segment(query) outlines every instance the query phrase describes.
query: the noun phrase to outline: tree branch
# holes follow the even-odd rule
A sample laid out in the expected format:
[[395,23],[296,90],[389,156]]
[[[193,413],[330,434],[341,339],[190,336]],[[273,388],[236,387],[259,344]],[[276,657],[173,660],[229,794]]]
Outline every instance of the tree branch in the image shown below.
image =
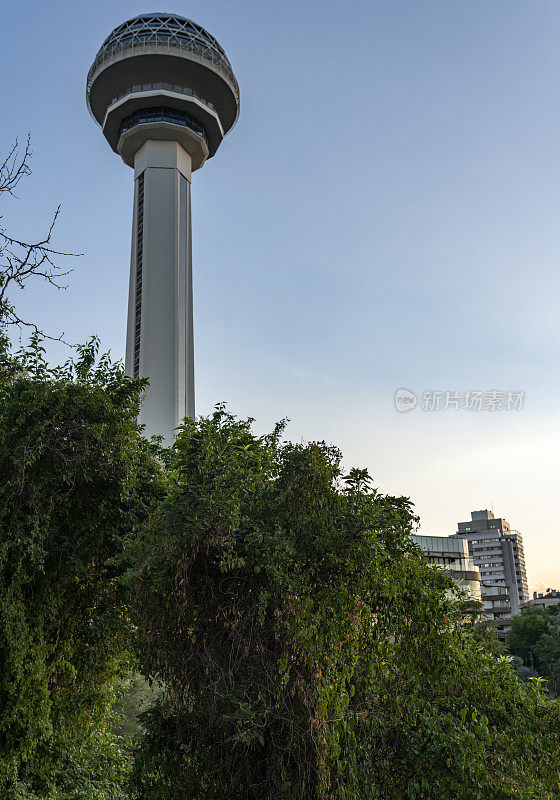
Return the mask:
[[7,193],[14,196],[14,189],[22,178],[31,174],[29,163],[32,154],[31,145],[30,134],[28,134],[24,151],[21,153],[19,142],[17,138],[8,154],[0,166],[0,194]]
[[[11,293],[14,288],[24,289],[31,278],[38,277],[59,290],[68,288],[61,280],[74,270],[62,268],[56,261],[58,257],[76,257],[80,254],[57,250],[51,246],[52,235],[60,212],[59,205],[54,214],[45,237],[38,242],[25,242],[10,236],[0,227],[0,325],[30,328],[35,333],[47,339],[64,342],[63,333],[58,336],[50,336],[40,329],[35,323],[24,320],[16,310],[10,298]],[[0,165],[0,196],[5,193],[15,197],[14,190],[22,178],[31,174],[29,163],[32,154],[29,135],[23,153],[17,139],[5,159]]]

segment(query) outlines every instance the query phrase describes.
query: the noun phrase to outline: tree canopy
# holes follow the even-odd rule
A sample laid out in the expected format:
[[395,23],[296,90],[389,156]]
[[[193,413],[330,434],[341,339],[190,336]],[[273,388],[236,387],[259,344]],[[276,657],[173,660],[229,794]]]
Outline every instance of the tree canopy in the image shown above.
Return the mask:
[[508,651],[522,660],[525,670],[538,675],[547,680],[549,689],[553,694],[558,695],[560,691],[560,604],[543,609],[530,609],[513,619],[510,631],[507,636],[506,645]]
[[345,800],[460,797],[465,799],[557,797],[559,789],[559,747],[558,706],[547,701],[538,682],[521,683],[505,658],[496,658],[481,640],[462,630],[454,603],[445,596],[451,581],[430,565],[408,537],[416,522],[408,500],[379,494],[364,470],[342,471],[340,452],[322,443],[295,444],[282,441],[282,425],[266,436],[253,435],[250,420],[242,422],[220,408],[209,418],[185,422],[175,446],[176,462],[168,477],[166,499],[127,546],[137,593],[134,604],[145,670],[163,681],[168,693],[149,716],[135,775],[137,792],[143,800],[286,798]]
[[93,752],[99,755],[97,778],[106,785],[108,774],[123,772],[117,745],[101,736],[121,681],[127,672],[133,649],[132,632],[117,560],[122,553],[124,537],[143,519],[156,495],[160,477],[151,447],[141,436],[136,422],[141,384],[125,379],[120,365],[112,365],[106,356],[96,362],[97,342],[93,340],[78,350],[77,357],[58,368],[48,368],[39,339],[35,335],[29,348],[13,354],[5,337],[0,339],[0,791],[1,797],[54,796],[64,781],[74,783],[75,797],[96,797],[94,784],[84,777],[93,775]]

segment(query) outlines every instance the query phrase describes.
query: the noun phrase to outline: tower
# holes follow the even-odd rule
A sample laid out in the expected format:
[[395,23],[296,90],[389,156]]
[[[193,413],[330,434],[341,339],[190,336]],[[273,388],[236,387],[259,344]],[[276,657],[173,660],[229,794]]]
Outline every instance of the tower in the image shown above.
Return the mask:
[[239,89],[234,73],[222,47],[205,29],[190,20],[172,13],[154,13],[136,17],[116,27],[103,43],[88,73],[86,95],[88,107],[112,148],[134,172],[134,201],[125,370],[130,377],[150,379],[139,417],[147,436],[163,434],[165,444],[171,444],[173,431],[185,416],[194,416],[194,359],[190,192],[191,174],[215,154],[225,134],[233,127],[239,112]]

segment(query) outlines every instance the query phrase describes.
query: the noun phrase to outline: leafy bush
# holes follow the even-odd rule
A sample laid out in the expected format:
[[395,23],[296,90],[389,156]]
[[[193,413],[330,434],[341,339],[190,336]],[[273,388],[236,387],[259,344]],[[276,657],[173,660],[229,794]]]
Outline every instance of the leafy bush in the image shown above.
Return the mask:
[[[106,356],[97,361],[97,342],[93,340],[79,349],[77,358],[56,369],[49,369],[37,335],[29,348],[13,355],[5,338],[0,338],[0,797],[26,797],[81,798],[89,785],[91,798],[118,798],[118,779],[111,790],[95,790],[95,769],[102,784],[111,785],[110,775],[119,775],[120,741],[103,732],[122,679],[128,674],[132,659],[132,627],[126,609],[126,591],[119,579],[124,536],[145,516],[156,496],[160,473],[150,445],[141,437],[136,421],[142,383],[129,381]],[[69,775],[77,776],[73,794],[55,793],[70,782]]]
[[483,639],[462,631],[456,606],[445,596],[452,582],[427,562],[408,536],[416,524],[408,499],[385,496],[373,489],[366,471],[354,470],[343,477],[339,451],[322,443],[294,444],[281,441],[282,425],[263,438],[253,435],[249,421],[238,421],[221,407],[209,418],[186,422],[175,446],[176,462],[168,477],[166,500],[126,547],[132,565],[129,580],[136,585],[136,617],[146,670],[164,682],[167,694],[144,720],[147,728],[136,763],[133,782],[142,800],[211,800],[226,797],[230,800],[346,800],[460,798],[467,800],[558,797],[560,752],[558,706],[547,701],[538,682],[521,683],[506,659],[496,658]]
[[535,674],[546,679],[549,691],[557,696],[560,690],[560,604],[543,609],[531,609],[514,618],[506,640],[506,647],[511,654],[521,660],[521,664],[515,667],[520,675]]

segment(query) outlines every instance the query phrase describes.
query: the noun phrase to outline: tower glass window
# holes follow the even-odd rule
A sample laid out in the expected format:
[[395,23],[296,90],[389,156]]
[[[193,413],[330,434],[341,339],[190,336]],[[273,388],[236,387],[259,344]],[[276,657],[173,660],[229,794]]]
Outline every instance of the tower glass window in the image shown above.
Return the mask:
[[144,172],[138,177],[137,192],[137,220],[136,263],[135,288],[134,333],[134,347],[133,376],[136,380],[139,376],[140,358],[141,324],[142,300],[142,272],[143,250],[143,222],[144,200]]
[[138,110],[123,119],[120,128],[120,135],[138,125],[157,122],[165,122],[186,127],[193,131],[200,136],[206,141],[207,137],[203,125],[190,114],[182,110],[164,107],[152,107]]

